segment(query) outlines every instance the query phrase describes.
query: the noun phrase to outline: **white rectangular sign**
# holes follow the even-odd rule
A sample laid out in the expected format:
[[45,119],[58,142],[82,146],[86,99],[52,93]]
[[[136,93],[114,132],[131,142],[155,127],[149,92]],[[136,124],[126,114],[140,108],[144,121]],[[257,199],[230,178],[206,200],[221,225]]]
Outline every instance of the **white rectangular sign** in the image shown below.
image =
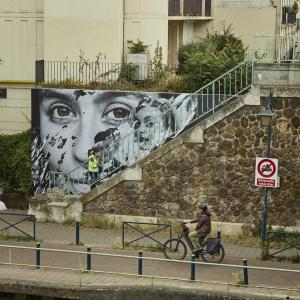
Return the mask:
[[262,158],[258,157],[256,158],[255,179],[255,184],[256,186],[265,187],[269,187],[274,188],[278,187],[278,159],[274,158]]

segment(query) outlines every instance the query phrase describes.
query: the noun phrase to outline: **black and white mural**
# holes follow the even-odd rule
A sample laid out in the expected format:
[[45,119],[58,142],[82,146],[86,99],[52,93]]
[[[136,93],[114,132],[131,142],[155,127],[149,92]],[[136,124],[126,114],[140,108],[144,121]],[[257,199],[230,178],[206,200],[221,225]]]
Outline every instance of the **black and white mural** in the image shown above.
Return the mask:
[[100,163],[102,175],[108,170],[118,167],[130,165],[142,158],[153,150],[161,145],[184,129],[194,116],[196,105],[188,94],[152,93],[80,90],[60,89],[33,89],[32,94],[32,174],[35,193],[45,193],[48,184],[47,177],[47,171],[58,172],[63,172],[68,175],[71,182],[73,192],[87,192],[90,187],[84,179],[88,176],[86,163],[89,149],[96,147],[104,149]]

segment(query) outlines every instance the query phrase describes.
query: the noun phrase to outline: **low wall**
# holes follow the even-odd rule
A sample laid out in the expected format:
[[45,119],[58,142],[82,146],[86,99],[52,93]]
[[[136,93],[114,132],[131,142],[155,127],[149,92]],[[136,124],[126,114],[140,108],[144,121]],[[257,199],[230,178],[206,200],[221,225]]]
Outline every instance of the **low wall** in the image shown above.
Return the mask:
[[141,278],[132,280],[128,278],[128,284],[124,284],[118,285],[118,277],[116,277],[113,285],[84,285],[78,286],[77,284],[61,283],[56,284],[43,282],[33,282],[13,279],[1,280],[0,285],[0,292],[15,294],[17,299],[24,299],[19,295],[28,295],[40,297],[38,299],[49,299],[92,300],[117,300],[121,299],[126,300],[158,300],[162,299],[175,300],[187,299],[192,300],[282,300],[290,299],[299,300],[300,296],[298,290],[284,290],[259,287],[212,284],[199,282],[183,281],[174,281],[165,279]]
[[[255,66],[254,73],[254,77],[258,85],[274,87],[279,86],[285,86],[289,87],[294,86],[300,86],[300,64],[292,64],[286,63],[288,64],[259,64]],[[257,75],[260,74],[260,76]]]
[[[232,222],[237,223],[252,222],[261,218],[262,203],[264,196],[264,189],[255,186],[254,174],[255,170],[255,157],[265,157],[267,146],[267,130],[260,125],[260,114],[262,107],[266,107],[266,97],[262,97],[257,104],[249,102],[245,106],[240,105],[240,99],[229,105],[213,116],[209,117],[184,134],[156,150],[133,167],[140,170],[140,177],[130,177],[128,171],[116,175],[108,181],[95,188],[92,192],[82,197],[85,212],[134,215],[183,219],[194,218],[197,211],[197,203],[202,202],[207,202],[213,214],[213,220],[219,222]],[[271,147],[271,156],[279,159],[280,188],[270,189],[269,197],[268,223],[273,225],[290,226],[299,226],[300,218],[300,186],[298,176],[300,165],[300,97],[290,97],[286,91],[285,96],[274,94],[273,107],[273,131]]]

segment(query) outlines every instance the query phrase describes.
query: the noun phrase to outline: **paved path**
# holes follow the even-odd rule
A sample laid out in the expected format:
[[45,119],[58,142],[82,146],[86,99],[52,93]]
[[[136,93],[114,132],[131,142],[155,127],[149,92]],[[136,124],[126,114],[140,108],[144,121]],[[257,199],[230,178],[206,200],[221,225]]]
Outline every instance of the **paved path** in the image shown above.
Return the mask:
[[[31,278],[31,280],[44,280],[48,282],[64,282],[67,273],[68,280],[79,285],[83,282],[94,284],[101,278],[101,282],[113,285],[124,283],[129,284],[137,284],[142,281],[137,276],[137,260],[133,258],[115,257],[109,257],[104,254],[112,254],[132,256],[137,256],[137,250],[118,250],[114,247],[116,243],[120,246],[121,230],[111,230],[82,228],[80,234],[80,240],[84,242],[84,246],[75,246],[75,231],[74,226],[49,223],[37,223],[37,239],[42,241],[41,248],[59,249],[81,251],[86,251],[86,245],[91,246],[94,253],[100,253],[104,255],[92,255],[92,270],[102,273],[92,274],[69,270],[61,271],[50,269],[37,270],[33,267],[8,266],[3,264],[7,263],[35,265],[35,251],[28,249],[7,249],[0,246],[0,278],[13,278],[18,279]],[[256,266],[272,268],[300,270],[299,264],[293,264],[256,260],[260,253],[259,249],[224,243],[226,254],[223,264],[242,264],[242,259],[247,257],[249,266]],[[249,281],[251,285],[260,286],[270,286],[280,288],[300,288],[300,273],[291,273],[280,271],[258,270],[249,270]],[[189,280],[191,271],[189,263],[179,263],[167,261],[161,261],[143,260],[143,274],[152,277],[167,277],[184,280]],[[41,251],[41,266],[56,267],[86,270],[86,254],[81,254]],[[232,274],[242,270],[229,266],[214,266],[201,264],[196,266],[196,280],[226,284],[234,284],[234,278]],[[1,240],[0,245],[13,245],[35,247],[35,243],[30,241],[26,242],[7,241]],[[122,280],[116,282],[113,275],[108,275],[109,272],[132,274],[135,276],[122,276]],[[144,252],[144,257],[164,258],[161,252]],[[20,225],[23,230],[31,230],[32,223],[27,222]],[[135,235],[131,233],[126,237],[132,239]],[[172,281],[175,287],[178,286],[178,281]],[[17,221],[11,219],[10,222]]]

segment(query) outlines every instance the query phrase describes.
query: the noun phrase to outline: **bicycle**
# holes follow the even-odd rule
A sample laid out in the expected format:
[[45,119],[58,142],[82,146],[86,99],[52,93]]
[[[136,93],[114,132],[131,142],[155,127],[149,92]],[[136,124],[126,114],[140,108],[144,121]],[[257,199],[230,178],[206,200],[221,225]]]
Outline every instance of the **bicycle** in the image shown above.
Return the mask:
[[[185,223],[181,224],[182,230],[181,234],[176,238],[170,239],[165,242],[163,248],[163,254],[167,259],[182,260],[186,257],[187,253],[187,244],[194,255],[197,257],[200,255],[203,261],[213,263],[211,262],[219,263],[223,260],[225,255],[225,251],[219,239],[215,238],[206,238],[201,246],[202,248],[197,250],[188,235],[189,233],[189,228],[184,224]],[[186,243],[181,239],[185,239]]]

